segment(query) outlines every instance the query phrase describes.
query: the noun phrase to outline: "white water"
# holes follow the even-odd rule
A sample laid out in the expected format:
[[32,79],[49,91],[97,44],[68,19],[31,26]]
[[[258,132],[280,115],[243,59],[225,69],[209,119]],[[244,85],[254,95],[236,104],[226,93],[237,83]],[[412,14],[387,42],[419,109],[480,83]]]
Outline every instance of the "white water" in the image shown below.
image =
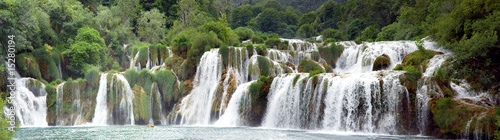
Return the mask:
[[[396,120],[400,97],[406,94],[406,88],[400,85],[398,76],[404,72],[381,71],[383,72],[376,72],[353,74],[319,74],[316,87],[311,83],[315,80],[308,78],[308,74],[295,74],[279,75],[273,80],[268,97],[268,105],[263,124],[266,127],[291,128],[295,129],[300,128],[317,129],[321,129],[333,131],[351,131],[356,132],[387,133],[391,134],[396,132]],[[325,105],[324,110],[320,110],[321,103]],[[381,88],[380,81],[384,81]],[[383,74],[383,78],[378,76]],[[384,90],[383,95],[380,90]],[[384,108],[376,106],[385,106]],[[298,76],[297,80],[294,79]]]
[[[16,92],[13,104],[15,108],[15,114],[20,126],[22,127],[29,126],[34,126],[39,127],[48,126],[46,119],[47,113],[47,109],[46,98],[47,94],[45,90],[45,85],[40,82],[41,86],[35,86],[29,87],[30,84],[36,85],[35,83],[40,81],[30,78],[17,78],[16,81]],[[34,88],[34,91],[29,90]]]
[[244,125],[244,121],[241,117],[247,115],[244,113],[248,113],[250,106],[249,86],[253,83],[255,82],[253,81],[238,86],[236,91],[233,94],[224,113],[215,124],[217,126],[239,126]]
[[222,67],[222,63],[218,49],[213,49],[208,52],[205,52],[201,59],[198,67],[196,73],[192,91],[191,90],[190,94],[183,98],[180,105],[178,113],[182,116],[181,120],[181,124],[209,125],[210,121],[210,114],[213,102],[214,95],[216,91],[219,80],[221,76]]
[[114,86],[114,90],[117,97],[117,103],[119,103],[119,112],[120,116],[113,116],[119,118],[124,121],[123,124],[127,124],[134,125],[135,123],[134,115],[133,110],[133,101],[134,95],[130,86],[126,78],[121,74],[115,74],[112,76],[116,77],[116,80],[114,84],[112,81],[113,86],[110,86],[112,90]]
[[92,120],[92,124],[95,125],[105,125],[109,124],[107,123],[109,111],[107,105],[107,73],[101,73],[100,82],[98,91],[96,99],[96,106],[94,116]]
[[63,114],[62,110],[63,106],[63,94],[64,86],[65,82],[60,84],[59,84],[56,89],[57,96],[56,103],[56,117],[57,115],[56,121],[56,125],[60,126],[64,125],[64,122],[62,118]]

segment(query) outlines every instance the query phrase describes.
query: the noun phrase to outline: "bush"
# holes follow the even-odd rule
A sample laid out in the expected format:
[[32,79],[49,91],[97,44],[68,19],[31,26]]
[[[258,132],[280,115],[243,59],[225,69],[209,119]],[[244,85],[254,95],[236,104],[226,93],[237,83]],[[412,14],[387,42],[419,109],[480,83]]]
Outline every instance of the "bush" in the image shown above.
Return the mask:
[[380,31],[377,35],[376,41],[385,41],[394,40],[394,37],[399,28],[399,24],[397,23],[393,23],[391,24],[386,26],[382,28],[381,33]]
[[326,47],[318,47],[318,50],[321,56],[327,63],[328,64],[333,67],[334,66],[337,59],[341,54],[342,53],[344,48],[343,47],[342,45],[338,45],[334,43],[333,42],[330,46]]
[[213,21],[204,24],[198,28],[200,32],[204,33],[208,33],[212,32],[215,33],[218,38],[219,39],[223,42],[227,44],[229,44],[230,36],[230,28],[226,27],[223,23]]
[[266,56],[265,55],[267,52],[267,47],[264,45],[257,45],[255,48],[258,54],[262,56]]
[[252,44],[248,44],[246,47],[247,51],[248,51],[249,57],[253,55],[254,48]]
[[377,35],[379,32],[380,31],[373,26],[370,26],[365,29],[365,30],[361,32],[362,36],[361,34],[360,40],[365,41],[374,42],[377,37]]
[[301,72],[307,72],[321,70],[319,71],[323,72],[323,69],[319,64],[312,60],[307,58],[302,58],[298,67],[298,71]]
[[254,36],[253,35],[251,39],[252,43],[257,44],[263,43],[264,41],[264,40],[261,36],[255,35]]
[[312,52],[311,53],[311,59],[315,61],[319,61],[319,60],[321,57],[319,52],[318,51],[314,51]]
[[267,58],[262,56],[258,56],[257,59],[259,64],[260,70],[261,75],[268,76],[270,76],[272,74],[272,70],[274,69],[272,69],[273,65],[272,62],[270,62]]
[[34,55],[38,63],[40,69],[41,77],[48,81],[52,81],[57,79],[61,77],[59,77],[59,72],[57,64],[60,62],[60,59],[58,51],[46,44],[43,47],[39,48],[34,51]]
[[270,38],[265,41],[265,45],[267,45],[267,48],[274,48],[274,46],[279,47],[281,43],[281,40],[278,38]]
[[309,38],[317,34],[317,32],[315,28],[312,24],[307,23],[302,25],[301,25],[299,29],[297,30],[296,35],[297,37],[302,38]]
[[139,73],[136,70],[132,69],[128,69],[128,70],[124,72],[124,76],[127,78],[127,82],[128,81],[130,86],[133,87],[136,83],[137,82],[139,77]]
[[235,29],[234,32],[239,37],[240,41],[244,41],[245,40],[251,39],[251,38],[254,34],[253,30],[247,27],[239,27]]
[[339,41],[346,40],[346,38],[342,33],[341,31],[331,28],[327,28],[329,29],[326,29],[321,32],[322,38],[325,42],[326,44],[327,42],[326,40],[332,39],[337,41],[331,41],[334,42]]
[[191,46],[191,42],[187,34],[188,33],[182,32],[175,36],[175,38],[173,40],[174,47],[172,48],[174,53],[179,56],[180,56],[185,59],[186,59],[187,55],[188,48]]
[[406,66],[405,70],[406,72],[407,77],[412,81],[416,82],[417,81],[419,80],[422,75],[422,72],[417,70],[416,70],[414,66],[410,65],[411,66]]
[[93,86],[97,85],[97,84],[99,80],[98,75],[99,77],[99,67],[95,67],[88,69],[86,73],[85,74],[85,78],[89,84],[89,85]]
[[375,61],[374,62],[372,70],[376,71],[377,70],[387,69],[387,67],[391,65],[391,61],[389,57],[385,54],[384,54],[381,56],[377,57]]
[[[0,126],[2,129],[0,131],[0,139],[11,139],[14,135],[15,131],[11,131],[7,129],[9,127],[10,123],[6,118],[6,116],[4,114],[5,104],[6,106],[7,101],[3,100],[5,99],[0,99]],[[16,123],[16,128],[13,130],[17,130],[19,127],[18,123]]]
[[37,61],[33,56],[32,54],[28,53],[21,53],[23,54],[16,55],[16,64],[18,68],[20,75],[24,77],[32,77],[38,79],[42,79],[41,75]]

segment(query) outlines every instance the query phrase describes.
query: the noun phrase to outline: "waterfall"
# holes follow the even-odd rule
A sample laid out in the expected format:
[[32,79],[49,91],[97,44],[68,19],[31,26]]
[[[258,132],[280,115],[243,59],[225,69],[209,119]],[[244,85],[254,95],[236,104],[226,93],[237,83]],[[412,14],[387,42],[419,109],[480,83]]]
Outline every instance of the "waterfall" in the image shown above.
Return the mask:
[[65,82],[60,84],[59,84],[56,89],[57,96],[56,103],[56,125],[60,126],[64,125],[64,122],[62,118],[63,116],[62,112],[63,104],[63,96],[64,86]]
[[95,125],[107,125],[108,116],[107,97],[107,73],[101,73],[99,87],[96,99],[96,106],[94,116],[92,120],[92,124]]
[[155,84],[151,84],[150,93],[150,116],[149,125],[154,125],[153,117],[154,107],[154,97],[153,92],[154,94],[153,89]]
[[400,104],[399,100],[405,97],[407,91],[405,87],[400,85],[399,76],[404,72],[392,71],[381,71],[377,72],[348,74],[322,74],[318,75],[317,81],[312,77],[308,77],[308,74],[291,74],[279,75],[273,80],[268,97],[268,104],[266,114],[262,125],[266,127],[291,128],[297,128],[320,129],[342,131],[387,133],[392,134],[396,132],[397,118],[399,111]]
[[244,113],[249,113],[250,105],[249,87],[252,83],[256,82],[254,81],[246,83],[245,83],[238,86],[236,90],[233,94],[224,113],[215,124],[215,125],[222,126],[237,126],[244,125],[244,123],[242,117],[247,115]]
[[62,80],[63,79],[61,66],[60,61],[58,65],[59,78]]
[[156,91],[157,95],[156,97],[157,102],[159,105],[159,109],[158,109],[159,111],[160,121],[162,125],[166,125],[167,123],[167,118],[164,116],[162,103],[160,91],[159,86],[157,86],[157,93]]
[[118,119],[114,122],[116,123],[125,124],[129,124],[134,125],[135,123],[134,115],[133,110],[133,101],[134,95],[132,90],[126,78],[121,74],[116,74],[112,75],[117,79],[114,83],[112,81],[113,86],[110,86],[112,90],[114,86],[114,89],[118,106],[117,112],[115,113],[119,116],[113,116],[113,119]]
[[139,57],[139,52],[137,52],[135,56],[132,58],[131,58],[129,66],[129,69],[136,69],[134,70],[139,71],[141,70],[141,66],[139,62],[138,66],[136,66],[138,57]]
[[182,115],[181,124],[188,124],[205,125],[209,124],[210,118],[210,114],[213,102],[213,100],[222,71],[222,63],[218,49],[212,49],[211,51],[205,52],[201,58],[198,66],[193,84],[193,88],[189,95],[188,95],[182,99],[179,109],[179,114]]
[[[80,96],[81,96],[80,89],[80,85],[78,84],[77,88],[72,89],[72,93],[74,98],[73,97],[73,102],[71,107],[73,110],[73,116],[72,114],[71,119],[73,123],[73,125],[79,125],[84,123],[82,122],[81,121],[82,107],[81,103],[82,104]],[[76,120],[75,118],[76,116]]]
[[16,81],[16,91],[14,100],[13,105],[15,109],[15,114],[20,126],[24,127],[25,126],[48,126],[48,122],[46,121],[47,111],[47,106],[46,101],[47,93],[45,90],[45,85],[39,81],[35,79],[29,78],[17,78]]

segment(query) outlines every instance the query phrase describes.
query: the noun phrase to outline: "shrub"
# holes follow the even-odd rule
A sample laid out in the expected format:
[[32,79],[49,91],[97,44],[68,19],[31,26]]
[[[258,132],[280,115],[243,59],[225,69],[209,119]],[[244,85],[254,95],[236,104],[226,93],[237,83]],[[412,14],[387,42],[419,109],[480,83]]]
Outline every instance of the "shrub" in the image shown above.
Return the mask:
[[264,41],[264,40],[261,36],[255,35],[254,36],[253,35],[251,39],[252,43],[257,44],[263,43]]
[[362,34],[360,38],[360,40],[365,41],[374,42],[377,37],[377,35],[379,32],[380,31],[373,26],[370,26],[366,28],[360,33]]
[[[338,41],[345,40],[346,40],[346,38],[342,33],[341,31],[331,28],[327,28],[329,29],[326,29],[321,32],[322,38],[326,44],[328,39],[329,40],[331,41],[329,42],[336,42],[338,39]],[[336,40],[336,41],[332,41],[332,40]]]
[[272,62],[269,61],[266,57],[262,56],[258,56],[257,58],[259,65],[260,69],[260,73],[265,76],[269,76],[271,75],[271,71],[273,66]]
[[302,25],[301,25],[299,29],[297,30],[296,35],[297,37],[302,38],[309,38],[317,34],[317,32],[314,26],[314,25],[307,23]]
[[124,76],[126,77],[128,81],[130,86],[133,87],[136,83],[138,80],[139,73],[136,70],[132,69],[128,69],[128,70],[124,72]]
[[16,55],[16,64],[18,68],[20,75],[24,77],[32,77],[38,79],[42,79],[38,64],[36,60],[31,53],[22,53],[22,54]]
[[329,64],[331,66],[335,66],[335,63],[338,57],[340,56],[344,49],[342,45],[338,45],[334,43],[333,42],[330,46],[326,47],[318,47],[318,50],[322,58],[326,60],[327,64]]
[[253,30],[247,27],[239,27],[234,30],[234,31],[239,38],[241,42],[242,41],[247,40],[251,38],[254,34]]
[[298,70],[300,72],[307,72],[319,70],[323,72],[323,69],[319,64],[312,60],[307,58],[302,58],[298,67],[299,67]]
[[406,66],[405,70],[406,72],[407,77],[412,81],[416,82],[422,75],[422,72],[417,70],[414,66],[410,65],[411,66]]
[[182,58],[186,59],[187,55],[188,48],[191,46],[191,42],[188,36],[185,32],[181,32],[176,36],[175,37],[173,40],[174,47],[172,48],[174,53],[177,55],[182,57]]
[[395,35],[399,28],[399,24],[397,23],[393,23],[391,24],[386,26],[382,28],[381,33],[380,31],[377,35],[376,41],[387,41],[392,40],[394,39],[394,35]]
[[212,32],[215,33],[218,38],[219,39],[223,42],[227,44],[229,44],[230,36],[230,28],[226,27],[223,23],[213,21],[204,24],[198,28],[200,32],[204,33],[208,33]]
[[98,83],[99,79],[98,77],[99,75],[99,67],[94,67],[89,69],[88,69],[86,73],[85,74],[85,78],[89,84],[89,85],[94,86]]
[[267,47],[264,45],[257,45],[255,48],[258,54],[264,56],[267,52]]
[[279,47],[281,43],[281,40],[278,38],[270,38],[265,41],[265,45],[267,45],[267,48],[273,48],[276,47],[274,46]]
[[246,47],[247,51],[248,51],[249,57],[253,55],[254,48],[252,44],[248,44]]
[[311,53],[311,59],[315,61],[319,61],[319,60],[321,57],[319,52],[318,51],[314,51],[312,52]]
[[58,51],[46,44],[43,47],[39,48],[34,51],[34,55],[38,63],[40,70],[41,75],[45,80],[50,81],[56,80],[59,76],[59,71],[57,65],[60,61]]

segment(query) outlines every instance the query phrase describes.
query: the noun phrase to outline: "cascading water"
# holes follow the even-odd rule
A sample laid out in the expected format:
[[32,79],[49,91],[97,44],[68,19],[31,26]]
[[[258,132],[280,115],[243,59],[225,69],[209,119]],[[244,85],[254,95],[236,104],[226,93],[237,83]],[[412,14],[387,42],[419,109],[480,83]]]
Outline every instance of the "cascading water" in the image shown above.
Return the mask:
[[132,90],[126,78],[121,74],[114,74],[113,77],[117,80],[113,82],[110,84],[114,84],[110,87],[115,91],[116,99],[116,100],[118,107],[113,115],[119,115],[117,116],[113,116],[114,122],[118,124],[127,124],[134,125],[135,123],[134,115],[133,110],[133,102],[134,95]]
[[208,125],[210,121],[210,114],[213,102],[214,95],[216,91],[219,80],[221,76],[222,67],[222,63],[218,49],[213,49],[208,52],[205,52],[201,58],[199,65],[196,72],[195,79],[193,83],[193,88],[190,94],[183,98],[180,105],[178,113],[182,116],[181,120],[181,124],[189,124],[204,125]]
[[224,113],[215,124],[215,125],[220,126],[237,126],[244,125],[244,121],[241,116],[246,116],[246,114],[244,114],[249,112],[250,104],[249,87],[254,81],[253,82],[249,82],[241,85],[237,87],[237,89],[233,94]]
[[20,126],[24,127],[25,126],[48,126],[48,122],[46,121],[47,111],[47,107],[46,100],[47,94],[45,90],[45,85],[39,81],[35,79],[29,78],[22,78],[18,77],[16,80],[16,91],[14,100],[13,105],[15,108],[15,114]]
[[[405,87],[400,85],[398,76],[404,73],[402,72],[380,71],[382,72],[376,72],[352,74],[322,74],[318,75],[317,81],[306,74],[295,74],[279,75],[273,80],[268,97],[269,101],[265,117],[262,125],[268,127],[322,129],[340,131],[368,132],[387,133],[395,133],[396,125],[396,118],[398,114],[398,102],[399,98],[404,98],[407,92]],[[315,86],[313,82],[319,83]],[[378,76],[383,75],[383,77]]]
[[96,99],[96,106],[94,116],[92,120],[92,124],[95,125],[107,125],[108,116],[109,112],[107,105],[107,73],[101,73],[100,82],[98,91]]
[[62,118],[63,114],[62,115],[63,111],[62,113],[63,105],[62,107],[63,103],[63,94],[64,84],[66,83],[62,83],[58,85],[56,89],[57,96],[56,103],[56,114],[57,118],[56,121],[56,125],[60,126],[64,125],[64,122]]

